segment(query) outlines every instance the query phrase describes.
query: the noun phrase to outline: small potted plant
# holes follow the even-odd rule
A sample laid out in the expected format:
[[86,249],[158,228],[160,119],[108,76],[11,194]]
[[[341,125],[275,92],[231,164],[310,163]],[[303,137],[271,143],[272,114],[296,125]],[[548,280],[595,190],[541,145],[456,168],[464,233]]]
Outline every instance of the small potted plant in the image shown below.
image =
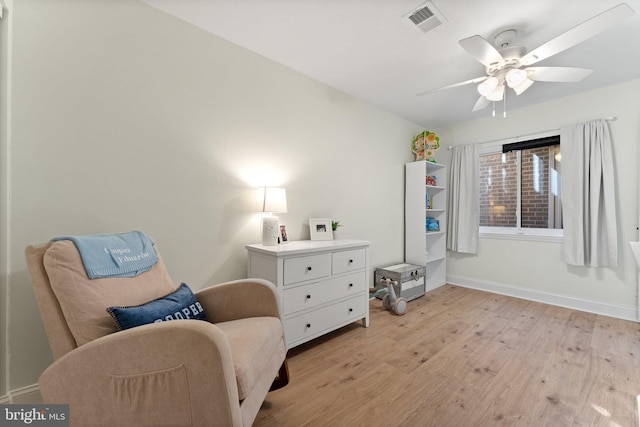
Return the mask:
[[337,231],[338,228],[342,226],[340,223],[340,221],[335,221],[333,220],[331,221],[332,229],[334,232]]

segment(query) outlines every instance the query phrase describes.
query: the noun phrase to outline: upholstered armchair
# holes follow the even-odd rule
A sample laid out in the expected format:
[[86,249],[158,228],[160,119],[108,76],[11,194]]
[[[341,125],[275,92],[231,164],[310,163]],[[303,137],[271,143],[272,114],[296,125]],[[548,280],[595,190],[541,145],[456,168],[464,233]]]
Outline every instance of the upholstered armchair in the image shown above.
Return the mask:
[[63,240],[26,247],[26,260],[51,349],[55,361],[40,376],[40,389],[45,403],[69,404],[71,426],[251,426],[266,395],[277,377],[282,384],[288,380],[285,361],[286,350],[277,296],[273,283],[257,279],[239,280],[212,286],[194,293],[208,321],[194,320],[165,321],[119,330],[106,308],[137,306],[166,295],[176,289],[161,259],[148,271],[131,278],[102,278],[90,280],[87,276],[77,249],[71,241]]

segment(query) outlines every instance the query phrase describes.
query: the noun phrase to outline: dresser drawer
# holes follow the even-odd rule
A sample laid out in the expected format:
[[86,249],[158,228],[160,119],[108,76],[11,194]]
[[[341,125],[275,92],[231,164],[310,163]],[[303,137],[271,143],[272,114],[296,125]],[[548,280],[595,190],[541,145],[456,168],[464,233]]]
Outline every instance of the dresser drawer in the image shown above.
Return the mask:
[[355,273],[302,286],[294,287],[290,287],[284,290],[283,301],[283,313],[286,315],[317,306],[331,301],[364,292],[366,288],[365,285],[365,271]]
[[331,253],[325,253],[323,254],[314,255],[284,259],[284,271],[283,284],[287,285],[304,281],[325,277],[331,275]]
[[336,252],[332,253],[332,274],[339,274],[364,268],[366,264],[366,253],[365,249],[357,249],[355,250],[351,250]]
[[364,317],[366,312],[365,307],[369,300],[360,295],[353,298],[313,311],[285,320],[284,326],[288,349],[298,341],[309,339],[322,333],[336,328],[339,325],[346,324],[355,321]]

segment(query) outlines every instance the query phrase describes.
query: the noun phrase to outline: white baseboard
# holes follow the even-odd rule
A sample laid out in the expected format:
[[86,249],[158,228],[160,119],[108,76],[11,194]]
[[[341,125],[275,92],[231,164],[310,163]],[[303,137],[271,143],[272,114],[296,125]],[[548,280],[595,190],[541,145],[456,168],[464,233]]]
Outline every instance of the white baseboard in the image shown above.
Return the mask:
[[637,322],[639,318],[638,313],[635,307],[630,307],[620,306],[549,293],[525,288],[520,288],[507,284],[483,281],[468,277],[453,275],[447,275],[447,283],[455,285],[494,293],[519,298],[563,307],[596,314]]
[[32,385],[9,391],[8,395],[0,396],[0,403],[25,404],[36,404],[43,403],[38,384]]

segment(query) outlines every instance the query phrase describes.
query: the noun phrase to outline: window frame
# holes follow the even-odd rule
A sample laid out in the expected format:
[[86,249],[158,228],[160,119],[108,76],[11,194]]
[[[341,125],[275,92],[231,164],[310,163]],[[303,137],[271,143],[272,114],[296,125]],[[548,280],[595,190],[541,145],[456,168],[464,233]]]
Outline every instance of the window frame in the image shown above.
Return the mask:
[[[517,178],[517,206],[516,215],[517,227],[502,227],[480,226],[479,229],[480,237],[485,238],[515,240],[521,240],[562,243],[564,240],[564,234],[563,229],[535,228],[524,228],[520,227],[521,215],[521,186],[522,182],[521,169],[521,156],[522,150],[517,150],[518,171]],[[480,144],[479,156],[490,154],[502,153],[502,147],[507,144],[552,136],[557,136],[560,134],[559,130],[555,130],[545,132],[484,143]]]

